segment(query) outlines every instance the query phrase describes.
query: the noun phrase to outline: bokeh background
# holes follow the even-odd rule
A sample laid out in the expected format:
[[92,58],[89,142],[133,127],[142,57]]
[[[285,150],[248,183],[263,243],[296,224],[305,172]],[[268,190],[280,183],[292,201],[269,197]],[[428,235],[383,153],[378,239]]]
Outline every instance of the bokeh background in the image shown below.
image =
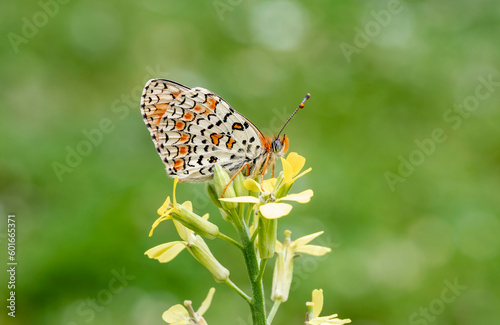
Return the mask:
[[[245,1],[241,0],[185,1],[151,0],[129,1],[5,1],[1,10],[0,117],[0,236],[2,261],[6,261],[6,214],[17,214],[17,314],[13,320],[2,305],[1,324],[164,324],[160,314],[170,306],[191,298],[197,308],[212,285],[218,290],[206,318],[210,324],[249,324],[248,306],[224,285],[214,283],[211,275],[185,251],[170,264],[161,264],[142,255],[152,246],[178,238],[172,226],[165,222],[150,239],[148,233],[157,211],[172,188],[142,120],[139,107],[141,89],[149,78],[168,78],[192,87],[201,86],[216,92],[267,133],[275,133],[307,92],[313,96],[286,129],[293,150],[305,156],[314,171],[296,183],[296,190],[311,188],[316,192],[311,204],[299,205],[279,224],[280,232],[291,228],[295,237],[322,230],[326,233],[315,242],[335,248],[326,258],[299,257],[290,299],[280,309],[275,324],[303,324],[306,302],[315,288],[323,288],[325,295],[324,315],[337,313],[359,325],[396,324],[495,324],[500,316],[499,254],[500,248],[499,192],[500,136],[498,103],[500,98],[499,6],[495,0],[467,1]],[[197,213],[208,212],[227,234],[235,235],[206,198],[203,184],[182,184],[178,190],[179,200],[193,199]],[[224,242],[210,241],[213,252],[231,271],[233,281],[249,290],[239,253]],[[1,300],[6,305],[7,271],[0,272]],[[127,274],[122,286],[115,284],[116,273]],[[270,286],[272,270],[271,262],[264,281]]]

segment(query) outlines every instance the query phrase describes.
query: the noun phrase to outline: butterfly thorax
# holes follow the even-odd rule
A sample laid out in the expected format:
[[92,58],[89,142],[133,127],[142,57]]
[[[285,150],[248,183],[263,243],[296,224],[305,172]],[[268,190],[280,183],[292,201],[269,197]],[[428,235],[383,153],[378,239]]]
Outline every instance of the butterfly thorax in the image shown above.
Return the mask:
[[276,158],[279,158],[285,155],[288,150],[289,140],[285,134],[282,138],[275,136],[272,138],[268,136],[264,136],[260,139],[263,145],[264,151],[253,163],[250,169],[250,175],[254,177],[263,174],[268,170],[273,168]]

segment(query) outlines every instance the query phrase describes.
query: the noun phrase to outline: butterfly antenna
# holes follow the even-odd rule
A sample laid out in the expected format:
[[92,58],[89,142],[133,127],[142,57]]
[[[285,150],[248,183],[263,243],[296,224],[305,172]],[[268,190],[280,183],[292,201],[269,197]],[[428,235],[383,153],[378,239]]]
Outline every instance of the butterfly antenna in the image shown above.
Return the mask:
[[304,98],[300,104],[288,119],[278,134],[277,137],[279,137],[282,132],[285,128],[289,122],[297,112],[305,106],[305,102],[310,98],[310,94],[308,93]]

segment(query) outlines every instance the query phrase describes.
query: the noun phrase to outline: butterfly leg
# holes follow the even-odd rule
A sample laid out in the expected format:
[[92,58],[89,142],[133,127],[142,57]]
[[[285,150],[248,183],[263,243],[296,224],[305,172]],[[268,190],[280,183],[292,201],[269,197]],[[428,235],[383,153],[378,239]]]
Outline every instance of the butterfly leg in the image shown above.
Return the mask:
[[222,193],[222,196],[220,197],[224,198],[225,192],[227,188],[239,173],[246,167],[250,168],[249,167],[249,163],[247,162],[245,162],[242,166],[232,177],[226,185]]
[[264,176],[266,172],[268,165],[269,159],[271,155],[271,153],[268,153],[264,164],[263,167],[263,169],[261,175],[261,183],[260,181],[261,189],[262,187]]

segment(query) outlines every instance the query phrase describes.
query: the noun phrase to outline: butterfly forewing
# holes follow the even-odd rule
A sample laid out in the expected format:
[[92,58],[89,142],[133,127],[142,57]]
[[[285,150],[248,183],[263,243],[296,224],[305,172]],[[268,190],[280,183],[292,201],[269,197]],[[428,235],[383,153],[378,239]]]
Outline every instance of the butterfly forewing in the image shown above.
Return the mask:
[[153,79],[146,84],[141,101],[141,109],[144,120],[149,130],[157,150],[166,166],[167,172],[172,177],[178,176],[180,180],[190,182],[203,181],[211,178],[216,163],[231,173],[237,172],[247,161],[252,167],[266,152],[263,143],[263,135],[250,121],[236,111],[225,101],[219,96],[203,88],[189,88],[169,80],[159,79]]

